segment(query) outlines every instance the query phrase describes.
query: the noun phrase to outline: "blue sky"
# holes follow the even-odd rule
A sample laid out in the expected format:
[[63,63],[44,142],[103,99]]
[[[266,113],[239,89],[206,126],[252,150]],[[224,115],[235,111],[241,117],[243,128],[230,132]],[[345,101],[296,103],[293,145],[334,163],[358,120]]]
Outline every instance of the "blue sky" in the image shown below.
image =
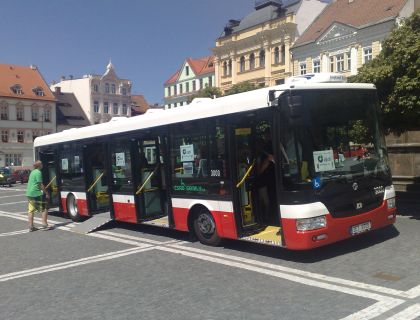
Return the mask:
[[61,77],[71,75],[78,77],[90,73],[103,73],[110,57],[114,65],[118,76],[133,80],[133,92],[144,94],[149,103],[163,102],[163,84],[177,69],[187,56],[196,58],[207,55],[215,44],[215,40],[221,33],[228,19],[241,18],[254,9],[254,0],[64,0],[14,0],[1,0],[0,37],[0,63],[27,65],[36,64],[48,83]]

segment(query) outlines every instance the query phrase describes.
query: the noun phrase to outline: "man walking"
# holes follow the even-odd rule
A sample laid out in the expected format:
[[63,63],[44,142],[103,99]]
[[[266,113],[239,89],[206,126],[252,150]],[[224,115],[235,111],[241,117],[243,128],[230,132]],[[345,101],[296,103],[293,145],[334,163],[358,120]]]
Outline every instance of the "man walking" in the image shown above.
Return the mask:
[[29,231],[32,232],[38,230],[37,228],[35,228],[33,223],[34,217],[34,213],[37,211],[41,213],[42,217],[42,227],[39,229],[45,230],[51,230],[52,226],[48,225],[47,220],[48,211],[47,206],[47,202],[49,198],[49,195],[42,181],[42,175],[41,171],[42,167],[42,161],[36,161],[33,166],[34,168],[31,172],[29,178],[26,193],[27,198],[28,196],[28,213]]

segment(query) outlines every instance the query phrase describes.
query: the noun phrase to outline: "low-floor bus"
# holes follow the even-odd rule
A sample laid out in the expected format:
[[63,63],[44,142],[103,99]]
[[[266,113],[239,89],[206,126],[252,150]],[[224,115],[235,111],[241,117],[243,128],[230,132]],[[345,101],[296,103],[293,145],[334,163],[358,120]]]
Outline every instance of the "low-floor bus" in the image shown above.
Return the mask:
[[115,118],[108,122],[40,137],[34,141],[35,157],[44,163],[44,181],[50,181],[51,202],[76,222],[100,212],[109,212],[110,218],[119,221],[154,225],[194,233],[203,244],[216,245],[224,238],[252,241],[299,250],[315,248],[393,224],[396,216],[395,193],[392,183],[384,138],[380,125],[377,95],[373,85],[341,83],[342,77],[334,74],[315,74],[293,79],[286,84],[215,99],[201,99],[183,107],[162,111],[150,111],[143,115],[130,118]]

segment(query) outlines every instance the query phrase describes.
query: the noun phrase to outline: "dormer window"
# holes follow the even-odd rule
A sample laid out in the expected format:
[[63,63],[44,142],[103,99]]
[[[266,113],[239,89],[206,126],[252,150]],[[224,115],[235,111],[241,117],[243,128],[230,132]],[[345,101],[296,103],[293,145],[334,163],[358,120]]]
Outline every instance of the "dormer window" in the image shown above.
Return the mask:
[[36,96],[45,96],[45,94],[42,88],[41,87],[37,87],[33,89],[33,93],[34,92]]
[[22,95],[23,94],[22,87],[19,85],[17,84],[15,85],[10,88],[13,93],[16,94]]
[[189,76],[189,66],[186,66],[185,69],[186,76]]

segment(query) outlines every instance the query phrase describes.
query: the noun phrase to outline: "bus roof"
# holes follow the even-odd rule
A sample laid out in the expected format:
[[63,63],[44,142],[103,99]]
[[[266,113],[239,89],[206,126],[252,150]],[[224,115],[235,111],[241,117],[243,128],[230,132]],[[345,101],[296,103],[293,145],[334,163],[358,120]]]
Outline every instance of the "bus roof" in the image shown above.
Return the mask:
[[69,129],[58,133],[42,136],[35,139],[34,143],[34,147],[38,147],[47,145],[103,136],[149,128],[157,127],[181,122],[230,114],[269,107],[268,95],[270,90],[282,91],[291,90],[342,89],[374,89],[374,84],[336,83],[306,83],[294,82],[287,84],[264,88],[214,99],[203,99],[198,103],[194,103],[176,108],[158,112],[147,112],[143,115],[136,116],[129,118],[115,118],[109,122],[78,128]]

